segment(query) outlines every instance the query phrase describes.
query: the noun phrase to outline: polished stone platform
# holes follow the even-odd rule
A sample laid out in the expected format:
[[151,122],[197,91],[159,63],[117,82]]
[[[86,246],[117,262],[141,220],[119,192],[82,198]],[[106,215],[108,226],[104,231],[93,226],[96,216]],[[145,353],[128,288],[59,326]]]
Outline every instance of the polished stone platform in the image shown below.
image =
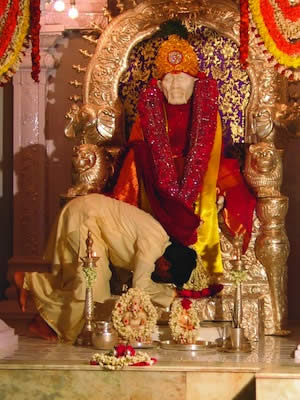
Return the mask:
[[252,352],[236,354],[219,352],[216,348],[194,352],[157,349],[146,350],[152,356],[158,359],[157,363],[151,367],[129,367],[121,371],[103,371],[100,367],[89,365],[89,360],[94,353],[100,351],[87,347],[80,347],[64,344],[52,344],[28,334],[27,330],[28,318],[20,316],[7,314],[0,316],[8,325],[14,328],[19,337],[18,347],[13,353],[0,358],[0,399],[7,400],[39,399],[124,400],[154,400],[237,399],[257,399],[261,400],[278,399],[300,399],[300,364],[294,360],[294,351],[300,340],[300,322],[290,322],[292,332],[289,337],[276,337],[266,336],[260,342],[254,343]]

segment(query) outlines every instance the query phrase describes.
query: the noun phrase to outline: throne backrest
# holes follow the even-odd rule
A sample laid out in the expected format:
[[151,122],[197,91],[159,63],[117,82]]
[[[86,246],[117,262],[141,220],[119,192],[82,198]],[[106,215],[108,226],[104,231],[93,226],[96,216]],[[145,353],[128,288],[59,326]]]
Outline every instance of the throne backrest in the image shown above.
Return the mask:
[[[238,64],[239,28],[240,13],[237,5],[233,0],[210,2],[163,0],[148,0],[114,18],[106,28],[98,41],[95,53],[87,68],[83,90],[83,102],[97,106],[102,110],[103,122],[99,123],[108,129],[112,138],[115,133],[114,128],[119,125],[116,121],[120,116],[120,95],[124,97],[128,95],[124,85],[126,80],[130,79],[130,57],[135,57],[139,50],[136,46],[143,42],[143,46],[147,46],[147,39],[151,38],[159,28],[159,24],[174,17],[183,20],[193,34],[193,41],[199,55],[200,67],[218,80],[221,97],[223,92],[225,100],[222,104],[223,122],[226,126],[226,131],[230,130],[233,141],[255,142],[255,127],[252,123],[253,114],[263,111],[268,110],[273,114],[276,103],[281,95],[282,80],[276,74],[271,66],[265,65],[265,57],[261,48],[250,43],[249,65],[245,72]],[[151,77],[151,71],[147,67],[154,55],[150,53],[147,62],[139,72],[138,80],[144,82]],[[229,111],[225,108],[233,105],[234,119],[228,119]],[[134,104],[126,105],[132,119],[134,114]],[[214,40],[219,41],[219,46],[212,45]],[[152,41],[151,52],[155,50],[155,45]],[[238,103],[242,110],[235,110]],[[232,68],[227,68],[230,63]]]
[[[160,43],[152,38],[161,23],[173,18],[181,19],[192,34],[192,43],[198,54],[201,69],[208,74],[217,79],[220,93],[220,108],[225,135],[231,137],[233,142],[255,143],[260,140],[258,131],[269,132],[270,118],[276,114],[276,103],[280,103],[283,96],[283,80],[277,75],[272,66],[266,63],[262,47],[255,42],[255,34],[250,32],[250,39],[248,65],[247,70],[242,70],[238,61],[239,51],[240,14],[237,3],[233,0],[200,1],[194,0],[147,0],[116,17],[112,20],[101,35],[94,54],[87,68],[83,90],[83,103],[98,108],[97,129],[104,145],[110,145],[118,142],[115,138],[120,136],[122,109],[127,110],[128,124],[132,123],[135,116],[135,108],[138,92],[151,76],[151,64],[154,60],[155,50]],[[274,300],[275,292],[270,294],[266,270],[256,258],[255,249],[256,238],[261,234],[260,223],[256,220],[254,224],[254,232],[244,260],[245,266],[249,273],[248,284],[245,288],[246,295],[265,295],[265,318],[270,326],[266,328],[269,333],[273,331],[274,320],[285,315],[286,307],[285,300],[281,305],[281,310],[276,316],[276,309],[280,301]],[[221,239],[225,274],[225,294],[232,295],[232,286],[230,278],[232,247],[224,234]],[[271,117],[265,120],[266,127],[253,123],[253,116],[266,114]],[[141,68],[134,77],[134,68],[139,64]],[[273,135],[271,131],[268,141],[272,141]]]
[[[214,30],[205,26],[201,26],[192,31],[189,38],[189,41],[197,53],[199,64],[199,70],[203,72],[208,76],[213,78],[217,81],[219,93],[219,109],[223,126],[223,138],[225,143],[244,143],[245,119],[245,109],[249,101],[251,90],[251,84],[249,76],[245,70],[243,70],[239,61],[239,51],[238,46],[233,40]],[[119,87],[119,96],[122,102],[124,108],[126,121],[126,129],[127,135],[137,115],[136,107],[139,96],[142,90],[155,75],[155,59],[160,45],[164,39],[155,36],[139,43],[133,48],[128,57],[128,66],[120,78]]]

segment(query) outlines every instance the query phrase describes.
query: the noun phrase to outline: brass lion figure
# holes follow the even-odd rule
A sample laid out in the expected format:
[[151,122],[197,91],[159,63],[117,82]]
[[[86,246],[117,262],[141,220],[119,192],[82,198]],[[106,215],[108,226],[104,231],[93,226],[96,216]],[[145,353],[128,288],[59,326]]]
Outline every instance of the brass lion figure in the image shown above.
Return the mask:
[[104,143],[108,143],[117,145],[121,145],[124,143],[122,113],[121,107],[118,103],[113,107],[103,106],[101,107],[97,105],[86,103],[80,107],[75,104],[73,104],[67,116],[70,120],[65,129],[65,137],[72,139],[78,138],[81,143],[90,143],[100,145]]
[[272,197],[280,195],[280,189],[282,182],[282,166],[280,153],[272,143],[260,142],[250,146],[249,151],[246,158],[245,171],[244,175],[246,180],[256,193],[258,198],[265,197]]
[[266,109],[263,109],[252,116],[252,120],[251,124],[252,126],[252,130],[256,133],[258,140],[258,141],[273,142],[275,134],[274,125],[270,111]]
[[74,197],[80,195],[85,195],[89,193],[100,193],[104,188],[108,180],[113,173],[113,159],[108,151],[103,147],[92,144],[82,144],[73,148],[72,163],[74,185],[67,191],[67,197]]

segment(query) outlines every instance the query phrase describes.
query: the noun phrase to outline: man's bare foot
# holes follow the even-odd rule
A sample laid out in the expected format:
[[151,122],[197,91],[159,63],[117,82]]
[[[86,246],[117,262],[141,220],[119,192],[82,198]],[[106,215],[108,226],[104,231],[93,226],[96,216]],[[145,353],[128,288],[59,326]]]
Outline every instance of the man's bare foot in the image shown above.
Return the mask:
[[25,273],[23,272],[15,272],[14,275],[14,281],[16,286],[18,298],[19,305],[23,313],[24,312],[26,311],[27,298],[29,293],[29,291],[23,288]]
[[58,338],[56,333],[55,332],[45,321],[38,313],[34,318],[29,325],[29,328],[30,332],[40,337],[53,343],[57,343],[58,342]]

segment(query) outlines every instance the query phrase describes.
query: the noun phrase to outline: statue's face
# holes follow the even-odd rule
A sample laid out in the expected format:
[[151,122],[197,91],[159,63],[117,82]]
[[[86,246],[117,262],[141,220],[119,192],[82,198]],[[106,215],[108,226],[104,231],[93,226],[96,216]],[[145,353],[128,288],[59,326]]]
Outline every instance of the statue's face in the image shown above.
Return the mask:
[[195,82],[197,79],[183,72],[175,74],[171,73],[167,73],[161,81],[158,81],[158,86],[163,92],[168,102],[169,103],[175,105],[186,104],[189,100],[193,92]]

